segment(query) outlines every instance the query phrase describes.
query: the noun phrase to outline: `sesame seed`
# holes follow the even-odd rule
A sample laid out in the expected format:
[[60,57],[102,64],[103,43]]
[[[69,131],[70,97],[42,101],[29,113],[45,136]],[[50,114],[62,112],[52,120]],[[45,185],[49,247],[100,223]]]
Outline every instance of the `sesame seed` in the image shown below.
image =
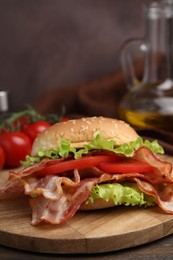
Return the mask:
[[118,125],[117,127],[117,123],[114,123],[114,126],[117,130]]
[[87,130],[88,128],[88,126],[83,126],[85,125],[81,126],[81,132]]
[[114,135],[114,131],[111,131],[111,135],[113,136]]
[[126,127],[128,127],[129,129],[130,125],[126,123],[125,123]]

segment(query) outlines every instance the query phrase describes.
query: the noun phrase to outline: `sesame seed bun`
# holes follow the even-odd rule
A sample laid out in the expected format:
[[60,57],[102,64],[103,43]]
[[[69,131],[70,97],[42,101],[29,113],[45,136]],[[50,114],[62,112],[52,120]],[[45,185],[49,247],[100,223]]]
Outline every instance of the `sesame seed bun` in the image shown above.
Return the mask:
[[65,122],[60,122],[53,125],[46,129],[45,131],[38,135],[33,144],[31,153],[32,157],[37,155],[39,149],[48,150],[55,147],[58,147],[62,139],[70,140],[72,147],[78,148],[82,148],[86,144],[92,141],[96,132],[100,132],[103,137],[110,140],[114,140],[118,146],[125,143],[136,140],[138,136],[136,132],[133,128],[123,121],[115,119],[102,117],[85,117],[87,118],[76,119]]

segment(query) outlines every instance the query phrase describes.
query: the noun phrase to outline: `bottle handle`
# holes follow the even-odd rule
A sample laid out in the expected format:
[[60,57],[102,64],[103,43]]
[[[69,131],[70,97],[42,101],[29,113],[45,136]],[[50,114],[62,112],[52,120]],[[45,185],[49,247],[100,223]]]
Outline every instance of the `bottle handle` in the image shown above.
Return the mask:
[[[120,56],[122,68],[127,84],[127,88],[130,89],[133,87],[138,87],[140,84],[144,82],[146,77],[144,76],[146,75],[145,70],[145,65],[147,58],[146,56],[148,52],[148,47],[146,43],[145,42],[144,38],[131,38],[124,43],[121,49],[121,56]],[[140,66],[141,68],[141,64],[143,64],[142,66],[143,68],[141,69],[143,74],[141,79],[139,79],[139,76],[137,72],[134,64],[134,60],[136,60],[138,59],[141,61]]]

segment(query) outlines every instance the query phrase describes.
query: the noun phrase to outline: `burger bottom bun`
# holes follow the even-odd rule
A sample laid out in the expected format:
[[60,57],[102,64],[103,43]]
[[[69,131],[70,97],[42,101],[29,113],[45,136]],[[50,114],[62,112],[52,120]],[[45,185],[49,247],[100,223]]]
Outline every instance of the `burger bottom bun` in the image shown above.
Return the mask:
[[111,199],[108,201],[106,201],[100,198],[96,199],[95,199],[93,203],[88,204],[84,203],[80,208],[80,210],[92,210],[101,209],[108,208],[116,206],[115,202]]

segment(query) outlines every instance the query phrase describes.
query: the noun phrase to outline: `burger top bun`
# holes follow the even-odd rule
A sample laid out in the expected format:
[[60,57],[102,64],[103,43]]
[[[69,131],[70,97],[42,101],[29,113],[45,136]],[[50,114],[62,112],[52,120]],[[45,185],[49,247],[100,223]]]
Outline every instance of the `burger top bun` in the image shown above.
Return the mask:
[[96,132],[99,131],[104,138],[109,139],[116,141],[117,146],[121,145],[121,144],[136,140],[138,136],[135,130],[125,122],[120,120],[102,117],[89,117],[85,118],[70,120],[66,122],[60,122],[53,125],[46,129],[45,131],[38,135],[33,144],[31,153],[32,157],[37,155],[39,149],[48,150],[55,147],[58,147],[62,139],[70,140],[72,147],[79,148],[83,147],[83,145],[87,144],[92,141]]

